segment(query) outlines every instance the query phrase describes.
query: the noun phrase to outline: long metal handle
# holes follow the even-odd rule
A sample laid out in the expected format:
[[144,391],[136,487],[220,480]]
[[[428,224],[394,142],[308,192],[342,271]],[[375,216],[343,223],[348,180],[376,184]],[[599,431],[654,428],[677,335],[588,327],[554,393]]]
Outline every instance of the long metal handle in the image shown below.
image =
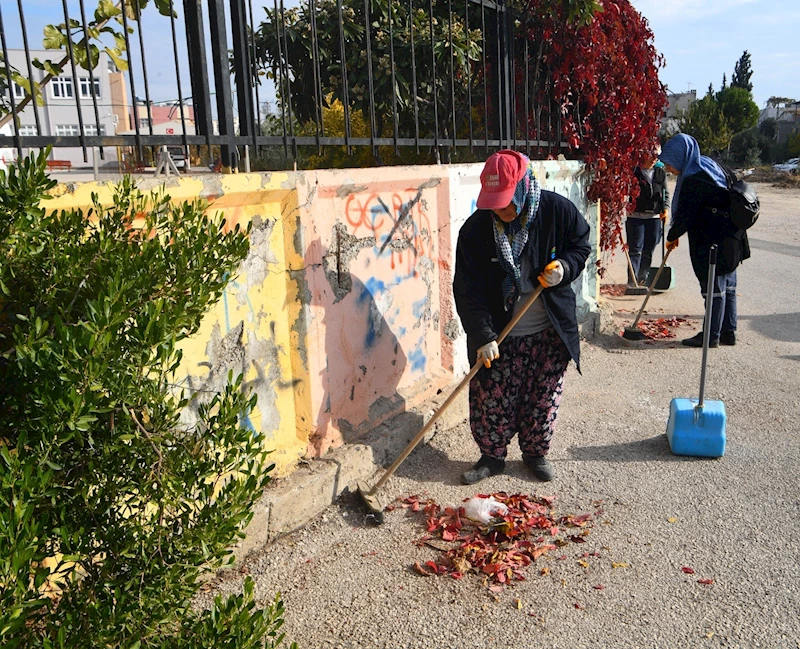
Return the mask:
[[663,259],[661,264],[648,288],[648,291],[640,309],[633,323],[630,328],[635,329],[643,313],[648,300],[653,293],[658,280],[665,266],[671,250],[668,250]]
[[[368,493],[372,496],[381,488],[418,444],[463,389],[477,373],[484,364],[479,359],[472,367],[469,372],[456,387],[450,395],[392,464]],[[533,292],[526,300],[495,341],[500,345],[534,302],[540,295],[544,288],[540,283]]]
[[663,218],[661,221],[661,238],[662,256],[662,260],[664,259],[665,255],[665,226]]
[[713,301],[713,294],[715,273],[717,257],[717,244],[711,246],[709,253],[709,262],[705,311],[705,318],[703,328],[703,346],[699,396],[697,409],[702,409],[704,405],[704,398],[707,360],[711,331],[711,321]]

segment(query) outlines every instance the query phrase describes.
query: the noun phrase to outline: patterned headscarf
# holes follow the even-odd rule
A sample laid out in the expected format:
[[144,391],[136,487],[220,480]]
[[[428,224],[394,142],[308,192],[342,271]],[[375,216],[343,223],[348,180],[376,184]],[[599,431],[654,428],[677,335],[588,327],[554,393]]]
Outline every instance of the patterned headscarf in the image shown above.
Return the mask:
[[533,173],[532,166],[528,159],[527,171],[517,185],[512,201],[517,211],[518,217],[510,223],[505,223],[493,214],[494,225],[493,229],[496,249],[499,261],[506,273],[502,286],[505,308],[508,312],[521,294],[521,256],[529,237],[530,228],[536,217],[541,193],[541,188]]

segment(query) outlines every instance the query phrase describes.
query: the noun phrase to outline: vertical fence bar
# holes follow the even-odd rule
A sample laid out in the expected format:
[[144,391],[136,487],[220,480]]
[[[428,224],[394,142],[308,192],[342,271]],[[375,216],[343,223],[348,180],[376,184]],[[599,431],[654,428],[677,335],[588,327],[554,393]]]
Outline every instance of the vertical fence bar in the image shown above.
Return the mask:
[[224,3],[223,0],[208,0],[209,19],[212,50],[212,64],[214,73],[219,133],[228,143],[221,146],[222,167],[227,168],[231,171],[238,167],[238,153],[234,139],[235,135],[231,86],[230,77],[228,38]]
[[[73,80],[78,78],[71,36],[70,24],[70,20],[68,11],[67,0],[62,0],[62,5],[67,35],[67,49]],[[74,88],[76,109],[79,123],[79,134],[84,162],[88,163],[88,155],[86,143],[85,129],[81,103],[77,88]]]
[[177,33],[175,23],[175,14],[173,4],[173,0],[169,0],[169,5],[171,30],[177,87],[180,117],[182,128],[182,138],[187,167],[191,166],[189,145],[188,145],[182,88],[179,60],[179,54],[177,44]]
[[321,91],[321,80],[317,45],[318,35],[316,25],[316,4],[315,0],[309,0],[309,14],[311,26],[311,47],[313,74],[315,113],[316,139],[317,143],[318,155],[321,155],[322,151],[320,140],[321,120],[322,114]]
[[[23,9],[22,0],[17,0],[20,23],[29,81],[30,87],[30,93],[32,101],[35,125],[37,130],[37,134],[43,135],[38,111],[35,84],[27,34],[26,24]],[[9,87],[9,92],[13,93],[13,85]]]
[[202,4],[196,0],[183,0],[184,16],[191,87],[192,91],[192,103],[195,123],[198,134],[206,136],[206,145],[210,159],[212,150],[210,137],[213,133],[213,126],[205,40],[205,34],[202,9]]
[[251,78],[252,74],[252,67],[250,59],[250,49],[248,45],[247,17],[245,0],[230,0],[233,49],[233,66],[239,118],[239,135],[244,136],[251,136],[254,150],[257,142],[254,124],[254,116]]
[[507,105],[504,105],[503,96],[504,54],[503,42],[501,30],[502,12],[502,7],[496,2],[495,21],[496,59],[497,64],[495,72],[497,84],[497,116],[498,136],[501,150],[504,147],[504,126],[503,119],[504,115],[507,110]]
[[487,44],[486,32],[485,9],[484,0],[480,0],[481,10],[481,21],[482,39],[483,45],[482,49],[483,67],[484,112],[484,125],[485,147],[485,152],[488,153],[489,127],[488,85]]
[[19,129],[16,118],[16,100],[14,94],[14,82],[11,73],[10,64],[2,14],[2,6],[0,6],[0,44],[2,47],[3,57],[5,65],[5,72],[12,110],[12,126],[14,133],[15,145],[17,149],[18,159],[22,160],[22,150],[19,133]]
[[281,30],[281,23],[279,19],[279,10],[277,0],[274,0],[274,16],[278,54],[278,93],[280,97],[281,114],[281,118],[284,148],[284,157],[288,158],[288,149],[286,113],[286,100],[283,79],[283,48]]
[[[86,60],[89,84],[89,91],[92,101],[96,127],[96,135],[101,136],[101,128],[99,112],[99,108],[97,102],[97,94],[95,90],[95,81],[91,56],[91,50],[89,40],[88,25],[85,13],[85,5],[84,0],[80,0],[79,5],[84,36],[84,43],[86,51]],[[80,97],[80,79],[73,78],[73,91]],[[104,148],[100,145],[99,150],[101,160],[105,160],[104,153]],[[99,52],[97,66],[100,64]],[[100,84],[100,78],[97,83]],[[141,31],[141,23],[139,27]]]
[[297,146],[294,129],[294,122],[292,104],[292,97],[290,73],[289,62],[289,54],[286,25],[285,24],[285,10],[283,0],[281,0],[280,4],[284,51],[285,55],[285,73],[284,77],[286,82],[286,98],[288,102],[289,133],[292,139],[292,150],[294,159],[297,160]]
[[393,118],[393,127],[394,149],[396,155],[399,154],[398,137],[399,139],[399,119],[397,105],[396,78],[395,65],[393,28],[394,18],[393,2],[389,2],[389,33],[390,55],[391,77],[392,108]]
[[414,19],[413,0],[409,0],[409,36],[411,47],[412,71],[412,86],[414,113],[415,141],[416,153],[419,153],[419,137],[420,133],[419,122],[418,92],[417,83],[414,32]]
[[342,0],[337,0],[337,8],[339,28],[339,34],[340,56],[342,76],[342,97],[344,113],[345,144],[347,155],[350,155],[351,151],[350,140],[351,132],[348,79],[346,60],[346,46],[345,42]]
[[525,33],[525,41],[524,52],[525,64],[524,103],[525,137],[526,145],[526,155],[530,158],[530,132],[529,109],[529,41]]
[[507,83],[506,92],[509,97],[509,105],[510,115],[509,117],[511,133],[513,138],[513,149],[517,149],[517,114],[516,91],[516,63],[515,48],[513,34],[514,18],[509,10],[506,10],[505,37],[507,60],[510,60],[510,64],[507,69]]
[[429,17],[429,28],[431,44],[432,76],[432,98],[434,118],[434,131],[435,153],[437,164],[439,161],[439,147],[440,149],[439,138],[438,110],[437,91],[436,59],[435,48],[434,22],[433,9],[433,0],[429,0],[429,5],[428,9]]
[[375,105],[374,86],[371,45],[371,30],[370,7],[370,0],[364,0],[365,14],[365,27],[366,49],[370,115],[370,138],[373,155],[377,155],[377,147],[375,144],[377,125]]
[[450,95],[451,107],[452,129],[452,141],[453,153],[455,153],[456,146],[457,128],[456,106],[455,99],[455,78],[454,59],[455,55],[454,51],[453,34],[453,23],[452,0],[448,0],[448,26],[450,54]]
[[122,10],[123,29],[126,46],[126,59],[128,66],[128,74],[134,113],[135,137],[137,153],[140,162],[143,162],[143,148],[141,138],[139,119],[138,115],[136,94],[134,77],[133,60],[131,52],[128,28],[127,12]]
[[474,136],[473,129],[472,106],[471,67],[471,61],[469,56],[471,41],[471,36],[469,22],[469,10],[471,0],[465,0],[465,28],[467,40],[466,41],[466,52],[467,84],[468,106],[468,123],[469,129],[470,151],[474,151],[473,140]]
[[[255,41],[255,34],[256,28],[255,24],[252,4],[252,0],[248,0],[249,18],[251,29],[251,54],[253,65],[253,84],[255,92],[255,113],[257,128],[257,134],[262,137],[263,133],[260,110],[261,105],[259,92],[260,84],[258,69],[257,55]],[[255,153],[258,158],[259,152],[259,148],[257,142]]]
[[[149,90],[149,83],[147,70],[145,48],[144,44],[143,25],[141,11],[138,3],[134,3],[136,20],[138,29],[137,34],[140,50],[145,96],[148,119],[148,127],[150,135],[154,135],[153,128],[153,121],[151,96]],[[151,147],[151,151],[155,159],[156,147]]]

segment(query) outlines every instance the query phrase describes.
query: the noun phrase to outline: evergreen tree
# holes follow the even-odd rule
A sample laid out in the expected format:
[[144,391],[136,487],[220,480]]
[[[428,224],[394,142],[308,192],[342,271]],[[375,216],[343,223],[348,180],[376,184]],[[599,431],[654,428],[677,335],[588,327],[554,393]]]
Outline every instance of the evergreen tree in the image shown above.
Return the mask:
[[753,73],[751,67],[751,57],[748,51],[746,49],[735,65],[734,71],[731,82],[731,86],[742,88],[752,93],[753,85],[750,80]]
[[727,88],[727,78],[725,73],[723,73],[723,76],[721,88],[723,90]]

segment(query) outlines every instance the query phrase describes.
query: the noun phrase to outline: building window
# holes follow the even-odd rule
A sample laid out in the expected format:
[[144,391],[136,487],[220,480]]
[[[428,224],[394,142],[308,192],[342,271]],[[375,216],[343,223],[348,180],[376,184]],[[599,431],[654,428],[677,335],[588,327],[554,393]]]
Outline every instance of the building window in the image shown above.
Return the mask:
[[50,83],[53,98],[71,98],[74,96],[72,79],[65,77],[54,77]]
[[[85,124],[84,132],[86,136],[97,136],[97,124]],[[106,136],[106,129],[105,125],[100,124],[100,136]]]
[[30,136],[36,136],[37,134],[35,125],[23,125],[19,127],[19,135],[27,137]]
[[[26,94],[25,90],[20,86],[16,83],[12,82],[13,91],[15,99],[21,100],[25,98]],[[4,87],[3,97],[9,97],[8,89]]]
[[56,125],[55,132],[56,136],[79,136],[80,132],[79,125],[73,124],[67,125]]
[[92,80],[88,77],[80,77],[79,82],[80,94],[81,98],[91,98],[92,95],[91,90],[94,85],[94,96],[98,98],[100,97],[100,80],[94,77],[92,85]]
[[140,129],[142,129],[149,128],[150,124],[150,120],[147,118],[140,118],[139,121],[139,125]]

